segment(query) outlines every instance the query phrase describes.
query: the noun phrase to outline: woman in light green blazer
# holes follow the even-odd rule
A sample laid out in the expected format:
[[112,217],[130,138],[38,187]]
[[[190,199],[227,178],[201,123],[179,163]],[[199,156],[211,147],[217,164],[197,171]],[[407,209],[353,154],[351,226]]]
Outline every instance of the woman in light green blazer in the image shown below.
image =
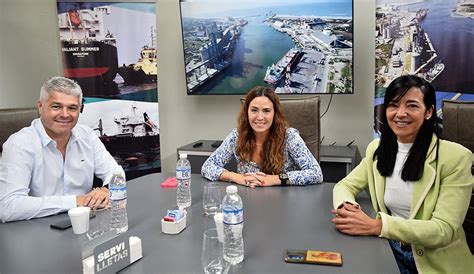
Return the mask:
[[[332,220],[338,230],[349,235],[375,235],[388,239],[401,273],[474,273],[474,258],[468,247],[462,226],[469,204],[473,182],[471,171],[471,151],[458,144],[439,139],[436,132],[435,91],[426,80],[409,75],[396,78],[387,88],[384,101],[385,111],[382,118],[381,138],[370,143],[367,149],[365,158],[351,173],[334,187],[333,193],[334,211],[335,216]],[[366,215],[355,200],[355,195],[367,188],[369,190],[373,208],[378,213],[375,219]]]

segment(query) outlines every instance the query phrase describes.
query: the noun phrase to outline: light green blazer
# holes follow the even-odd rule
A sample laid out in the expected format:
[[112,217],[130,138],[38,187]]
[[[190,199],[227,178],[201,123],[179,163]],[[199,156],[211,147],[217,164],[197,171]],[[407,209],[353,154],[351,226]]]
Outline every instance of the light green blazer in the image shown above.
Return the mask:
[[438,159],[436,161],[436,136],[433,136],[424,168],[422,178],[414,184],[413,194],[409,219],[390,216],[384,203],[385,179],[377,170],[377,159],[373,160],[373,155],[379,144],[379,140],[375,140],[367,146],[366,156],[358,166],[345,178],[335,185],[333,192],[333,203],[335,208],[344,201],[355,203],[355,196],[368,187],[373,208],[379,218],[385,219],[381,235],[387,238],[411,244],[416,266],[419,273],[474,273],[474,256],[470,253],[462,226],[469,204],[474,179],[471,174],[471,152],[462,145],[440,139]]

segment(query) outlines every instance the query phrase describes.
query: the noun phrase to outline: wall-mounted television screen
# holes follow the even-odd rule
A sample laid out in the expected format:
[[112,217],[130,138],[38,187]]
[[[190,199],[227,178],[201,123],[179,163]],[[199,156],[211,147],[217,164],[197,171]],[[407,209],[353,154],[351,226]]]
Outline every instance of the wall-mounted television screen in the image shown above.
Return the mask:
[[207,0],[180,0],[181,20],[187,88],[187,93],[192,95],[211,94],[244,94],[255,85],[273,86],[278,94],[332,94],[336,93],[349,94],[353,93],[353,0],[347,0]]

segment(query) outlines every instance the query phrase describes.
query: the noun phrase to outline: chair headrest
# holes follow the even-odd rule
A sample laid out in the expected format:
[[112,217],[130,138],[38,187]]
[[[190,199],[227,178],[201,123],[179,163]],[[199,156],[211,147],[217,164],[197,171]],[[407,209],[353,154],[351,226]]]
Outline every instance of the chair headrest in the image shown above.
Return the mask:
[[462,101],[442,100],[443,120],[443,138],[447,140],[453,141],[461,144],[469,149],[474,153],[474,130],[471,129],[474,128],[474,101]]
[[7,140],[10,135],[18,131],[24,127],[29,126],[34,119],[39,117],[38,111],[36,107],[30,108],[14,108],[0,109],[0,152],[2,152],[3,143]]

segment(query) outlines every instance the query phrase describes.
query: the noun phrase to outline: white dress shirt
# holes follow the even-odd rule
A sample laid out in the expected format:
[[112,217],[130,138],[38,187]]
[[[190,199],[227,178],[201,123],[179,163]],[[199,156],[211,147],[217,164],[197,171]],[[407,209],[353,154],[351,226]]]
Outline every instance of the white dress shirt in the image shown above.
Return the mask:
[[40,119],[35,119],[29,126],[10,136],[3,146],[3,153],[0,162],[0,220],[7,221],[28,219],[46,216],[66,211],[76,206],[76,195],[83,195],[91,191],[94,174],[106,184],[114,173],[124,174],[123,170],[115,161],[92,129],[83,125],[76,125],[72,130],[72,134],[67,145],[65,159],[57,148],[57,143],[48,136],[42,124]]

